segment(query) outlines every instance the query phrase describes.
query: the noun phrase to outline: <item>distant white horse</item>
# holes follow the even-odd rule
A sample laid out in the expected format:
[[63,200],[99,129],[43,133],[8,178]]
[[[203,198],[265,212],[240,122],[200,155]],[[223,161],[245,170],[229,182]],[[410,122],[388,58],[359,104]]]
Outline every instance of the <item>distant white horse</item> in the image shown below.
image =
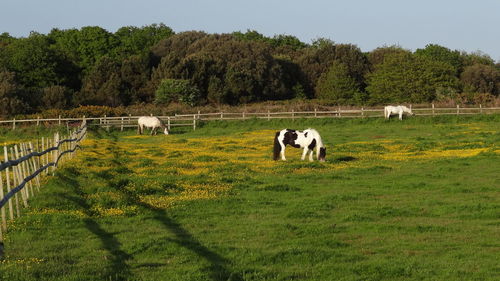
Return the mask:
[[155,129],[160,128],[164,129],[164,134],[167,135],[169,134],[167,127],[164,124],[158,117],[150,116],[143,116],[138,119],[138,134],[142,134],[144,130],[144,127],[151,128],[151,135],[156,135],[157,133]]
[[400,106],[386,106],[384,109],[384,115],[385,119],[389,119],[391,115],[399,115],[399,120],[402,120],[403,116],[404,113],[408,113],[410,115],[414,115],[411,109],[405,106],[404,106],[398,105]]
[[290,145],[296,148],[304,148],[302,155],[301,160],[304,160],[308,152],[309,154],[309,161],[313,161],[313,157],[314,149],[316,148],[317,159],[322,162],[326,161],[325,160],[326,154],[326,149],[318,132],[314,129],[307,129],[303,131],[299,131],[288,129],[284,129],[276,133],[274,141],[274,152],[273,159],[277,161],[281,153],[281,160],[286,160],[285,155],[285,149],[286,145]]

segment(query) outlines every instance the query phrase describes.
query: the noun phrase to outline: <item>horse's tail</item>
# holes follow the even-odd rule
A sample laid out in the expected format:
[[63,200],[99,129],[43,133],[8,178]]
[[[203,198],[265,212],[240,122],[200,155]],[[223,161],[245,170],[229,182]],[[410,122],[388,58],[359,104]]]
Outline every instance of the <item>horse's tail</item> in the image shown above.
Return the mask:
[[281,152],[281,145],[278,140],[278,135],[279,137],[280,132],[276,132],[274,140],[273,158],[273,160],[278,160],[280,152]]

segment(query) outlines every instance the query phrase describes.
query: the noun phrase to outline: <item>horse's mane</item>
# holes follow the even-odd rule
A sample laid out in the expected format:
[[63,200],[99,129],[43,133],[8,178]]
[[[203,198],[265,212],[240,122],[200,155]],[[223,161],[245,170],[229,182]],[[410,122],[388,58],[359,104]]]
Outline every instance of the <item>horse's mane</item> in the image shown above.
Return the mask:
[[313,133],[317,143],[318,147],[324,147],[324,145],[322,141],[321,137],[318,131],[312,128],[309,128],[303,131],[309,131]]

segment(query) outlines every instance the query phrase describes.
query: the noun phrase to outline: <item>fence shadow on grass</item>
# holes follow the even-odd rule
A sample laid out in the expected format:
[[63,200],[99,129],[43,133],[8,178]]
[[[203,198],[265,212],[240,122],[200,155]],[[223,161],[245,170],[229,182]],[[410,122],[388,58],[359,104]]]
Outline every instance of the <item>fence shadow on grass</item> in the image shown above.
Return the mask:
[[92,217],[91,207],[84,198],[85,195],[78,181],[74,179],[79,173],[74,169],[70,168],[66,168],[56,174],[62,185],[70,188],[73,195],[62,194],[61,197],[77,205],[81,211],[85,214],[85,218],[82,220],[86,228],[97,237],[101,240],[102,246],[111,256],[110,263],[111,263],[109,277],[115,280],[129,280],[131,276],[130,268],[127,264],[126,261],[132,258],[132,257],[121,249],[121,244],[112,232],[110,233],[103,229]]
[[[169,241],[187,249],[211,263],[207,269],[211,280],[230,280],[234,281],[243,280],[239,274],[232,272],[228,269],[229,260],[226,259],[202,244],[196,239],[176,221],[169,217],[165,209],[161,209],[144,202],[141,202],[138,196],[125,188],[125,186],[130,182],[127,180],[120,180],[108,179],[109,186],[116,190],[126,197],[127,202],[135,205],[151,213],[154,219],[159,222],[176,237],[168,240]],[[141,265],[140,267],[148,266],[146,265]],[[158,263],[153,265],[157,267]]]
[[[129,175],[127,169],[123,169],[120,163],[129,160],[123,158],[125,153],[118,147],[114,147],[112,154],[114,158],[110,162],[116,167],[111,167],[107,173],[96,173],[95,175],[106,181],[110,187],[119,192],[123,195],[128,203],[135,205],[152,214],[154,219],[160,223],[171,233],[176,237],[168,240],[169,241],[189,250],[209,262],[207,270],[211,280],[227,280],[236,281],[243,280],[240,274],[231,271],[229,268],[230,261],[211,250],[205,246],[200,242],[180,224],[168,216],[167,210],[162,209],[141,201],[138,195],[125,188],[130,181],[123,177]],[[154,264],[155,268],[159,264]],[[143,267],[147,265],[140,265]]]

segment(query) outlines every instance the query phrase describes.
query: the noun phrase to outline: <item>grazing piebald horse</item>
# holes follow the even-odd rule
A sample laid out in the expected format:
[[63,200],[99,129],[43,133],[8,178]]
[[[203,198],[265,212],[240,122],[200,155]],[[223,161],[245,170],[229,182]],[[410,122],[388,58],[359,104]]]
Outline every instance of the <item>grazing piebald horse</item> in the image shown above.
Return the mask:
[[389,119],[391,115],[399,115],[399,120],[402,120],[403,116],[404,113],[408,113],[410,115],[415,115],[411,112],[413,111],[405,106],[398,105],[400,106],[386,106],[384,109],[384,115],[385,119]]
[[276,133],[274,141],[274,152],[273,159],[278,160],[281,152],[281,159],[286,161],[285,154],[285,149],[286,145],[290,145],[296,148],[304,148],[302,155],[301,160],[304,160],[307,154],[310,153],[309,157],[309,161],[313,161],[313,155],[315,147],[316,149],[317,160],[324,162],[326,155],[326,149],[318,132],[314,129],[307,129],[303,131],[299,131],[288,129],[284,129]]
[[164,129],[164,134],[167,135],[169,134],[167,127],[164,124],[158,117],[150,116],[143,116],[138,119],[138,134],[142,134],[144,130],[144,127],[151,128],[151,135],[156,135],[157,133],[155,129],[160,128]]

